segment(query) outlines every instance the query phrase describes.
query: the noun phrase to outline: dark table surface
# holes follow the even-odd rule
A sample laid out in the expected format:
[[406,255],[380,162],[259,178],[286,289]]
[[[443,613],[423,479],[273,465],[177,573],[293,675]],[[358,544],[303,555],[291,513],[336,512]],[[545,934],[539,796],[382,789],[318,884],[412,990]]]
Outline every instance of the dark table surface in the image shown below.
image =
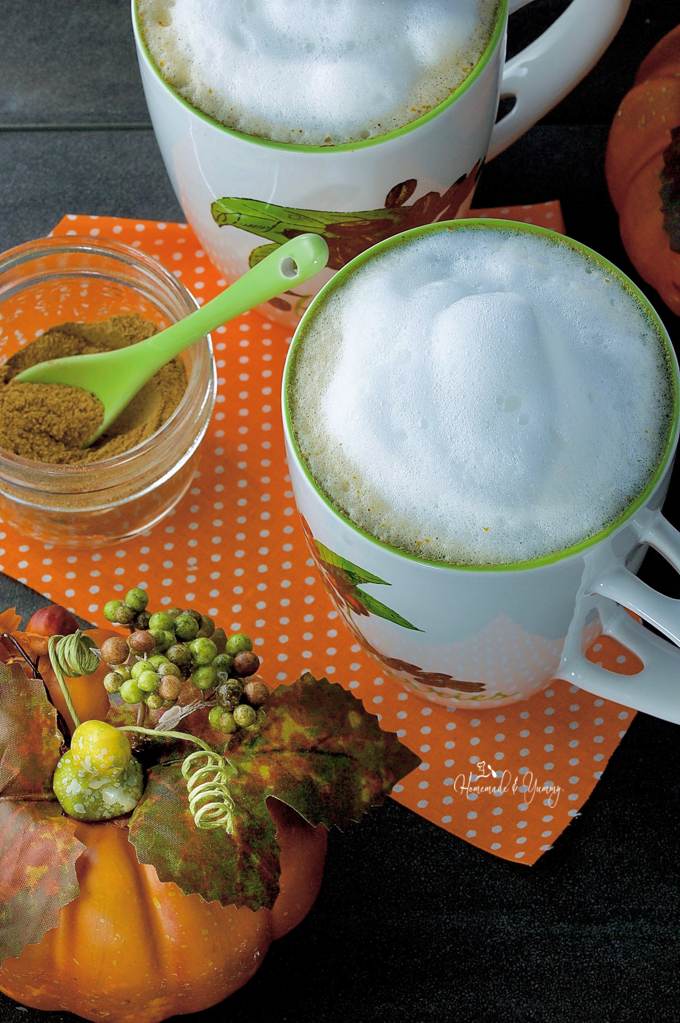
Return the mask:
[[[537,865],[530,869],[487,856],[393,803],[350,832],[332,835],[324,886],[313,912],[295,932],[273,946],[254,981],[200,1020],[372,1023],[397,1017],[405,1023],[458,1020],[464,1023],[610,1023],[677,1020],[680,956],[680,733],[677,728],[639,714],[582,814]],[[0,7],[0,249],[45,234],[66,211],[181,220],[150,128],[135,64],[126,0],[2,0]],[[680,18],[679,0],[634,0],[624,28],[597,68],[555,111],[485,170],[476,198],[479,206],[561,199],[569,233],[598,249],[630,273],[602,176],[607,126],[642,57]],[[512,19],[511,48],[518,49],[566,6],[565,0],[538,0]],[[61,1020],[68,1017],[24,1010],[0,996],[0,1021]],[[643,572],[668,594],[680,596],[677,579],[656,559]],[[0,578],[0,607],[14,603],[27,614],[39,599],[15,592],[10,581]],[[679,323],[661,309],[677,343]]]

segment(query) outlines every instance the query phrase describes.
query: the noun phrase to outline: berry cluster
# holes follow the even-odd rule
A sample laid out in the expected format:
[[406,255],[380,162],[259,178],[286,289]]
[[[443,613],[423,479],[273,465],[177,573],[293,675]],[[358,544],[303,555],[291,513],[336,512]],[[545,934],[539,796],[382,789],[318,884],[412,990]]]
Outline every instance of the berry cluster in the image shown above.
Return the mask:
[[109,693],[118,693],[127,704],[145,704],[151,711],[167,708],[178,702],[188,683],[198,690],[205,701],[215,700],[208,714],[211,726],[226,734],[238,729],[255,727],[264,714],[262,707],[268,696],[267,685],[255,676],[261,662],[252,649],[252,640],[243,633],[226,634],[223,629],[215,627],[213,620],[197,611],[177,608],[151,613],[147,612],[148,596],[145,590],[135,587],[129,591],[124,600],[111,600],[104,605],[104,615],[111,623],[128,627],[131,635],[110,637],[101,646],[101,658],[112,670],[104,677],[104,685]]

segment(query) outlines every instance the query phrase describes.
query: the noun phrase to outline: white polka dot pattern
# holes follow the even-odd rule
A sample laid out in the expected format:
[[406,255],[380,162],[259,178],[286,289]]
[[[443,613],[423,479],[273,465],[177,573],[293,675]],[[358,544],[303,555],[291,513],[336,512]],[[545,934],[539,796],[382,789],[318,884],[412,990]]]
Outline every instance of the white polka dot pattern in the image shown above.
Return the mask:
[[[197,477],[184,501],[149,533],[123,546],[101,551],[64,551],[17,536],[6,526],[0,527],[0,568],[92,620],[101,622],[101,604],[136,584],[149,588],[155,605],[188,604],[204,609],[228,629],[251,632],[268,681],[289,683],[304,669],[342,683],[423,759],[420,768],[395,787],[395,799],[462,839],[504,858],[529,865],[548,849],[584,804],[635,714],[585,694],[559,680],[529,701],[494,712],[452,711],[426,704],[377,671],[377,664],[362,650],[335,611],[309,556],[295,512],[284,457],[277,389],[289,339],[282,327],[266,320],[266,308],[219,329],[213,335],[220,393]],[[170,267],[199,298],[207,300],[226,284],[185,225],[68,215],[56,228],[54,234],[78,233],[135,243]],[[558,203],[482,211],[482,215],[511,217],[559,228],[563,225]],[[591,649],[591,658],[625,674],[640,670],[633,657],[612,641],[601,637]],[[8,354],[26,339],[4,334],[0,323],[0,356]]]

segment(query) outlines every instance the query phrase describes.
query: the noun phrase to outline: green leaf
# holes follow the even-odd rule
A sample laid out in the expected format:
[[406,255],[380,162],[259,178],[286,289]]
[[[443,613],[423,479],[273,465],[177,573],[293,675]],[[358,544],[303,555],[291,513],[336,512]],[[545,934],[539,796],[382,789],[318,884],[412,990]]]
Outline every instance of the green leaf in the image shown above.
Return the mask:
[[359,593],[362,604],[368,612],[391,622],[404,628],[416,631],[422,631],[417,627],[398,613],[361,589]]
[[394,734],[382,731],[377,718],[366,711],[360,701],[339,685],[306,673],[294,684],[277,688],[266,703],[267,719],[261,730],[252,733],[244,730],[234,734],[226,755],[237,773],[230,781],[231,792],[238,802],[243,791],[250,797],[259,789],[261,799],[273,796],[288,804],[310,823],[343,826],[358,820],[370,807],[380,804],[396,782],[418,766],[420,759],[403,745]]
[[663,153],[664,165],[660,176],[661,184],[660,193],[664,227],[669,239],[669,245],[673,252],[680,253],[680,125],[671,129],[671,142]]
[[279,243],[272,243],[259,246],[252,250],[248,259],[249,267],[252,268],[280,247]]
[[62,815],[57,804],[49,802],[36,803],[0,801],[0,961],[19,955],[26,945],[39,942],[45,933],[57,925],[60,910],[78,896],[79,889],[75,864],[85,847],[75,836],[77,822]]
[[272,906],[278,893],[279,863],[275,829],[260,792],[246,784],[240,788],[233,820],[233,834],[229,835],[225,829],[203,830],[197,828],[189,810],[186,783],[181,773],[181,765],[156,766],[150,773],[145,793],[130,820],[129,837],[140,861],[154,866],[161,881],[172,881],[186,893],[199,893],[205,900],[250,907],[254,910]]
[[348,560],[332,551],[319,541],[314,538],[314,543],[318,551],[320,558],[327,564],[340,568],[352,577],[352,581],[359,583],[372,583],[386,585],[392,585],[381,578],[356,565]]
[[0,663],[0,792],[6,797],[25,797],[52,793],[52,776],[60,756],[63,738],[57,726],[57,712],[49,700],[42,680],[28,677],[17,664],[8,665]]

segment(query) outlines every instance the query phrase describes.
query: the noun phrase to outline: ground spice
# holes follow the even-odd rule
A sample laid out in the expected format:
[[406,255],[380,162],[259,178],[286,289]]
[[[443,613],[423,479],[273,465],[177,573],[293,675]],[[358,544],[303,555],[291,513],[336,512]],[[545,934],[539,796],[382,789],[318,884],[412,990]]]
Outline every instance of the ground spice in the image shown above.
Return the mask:
[[79,354],[87,354],[123,348],[149,337],[158,330],[156,325],[136,315],[114,317],[95,323],[66,323],[51,328],[0,366],[0,447],[17,455],[39,462],[76,465],[95,462],[127,451],[151,435],[168,419],[179,403],[187,386],[186,373],[182,362],[177,358],[162,368],[137,394],[112,425],[93,446],[84,450],[83,445],[101,423],[103,408],[98,399],[84,390],[55,384],[36,384],[13,382],[13,378],[23,370],[45,360]]

